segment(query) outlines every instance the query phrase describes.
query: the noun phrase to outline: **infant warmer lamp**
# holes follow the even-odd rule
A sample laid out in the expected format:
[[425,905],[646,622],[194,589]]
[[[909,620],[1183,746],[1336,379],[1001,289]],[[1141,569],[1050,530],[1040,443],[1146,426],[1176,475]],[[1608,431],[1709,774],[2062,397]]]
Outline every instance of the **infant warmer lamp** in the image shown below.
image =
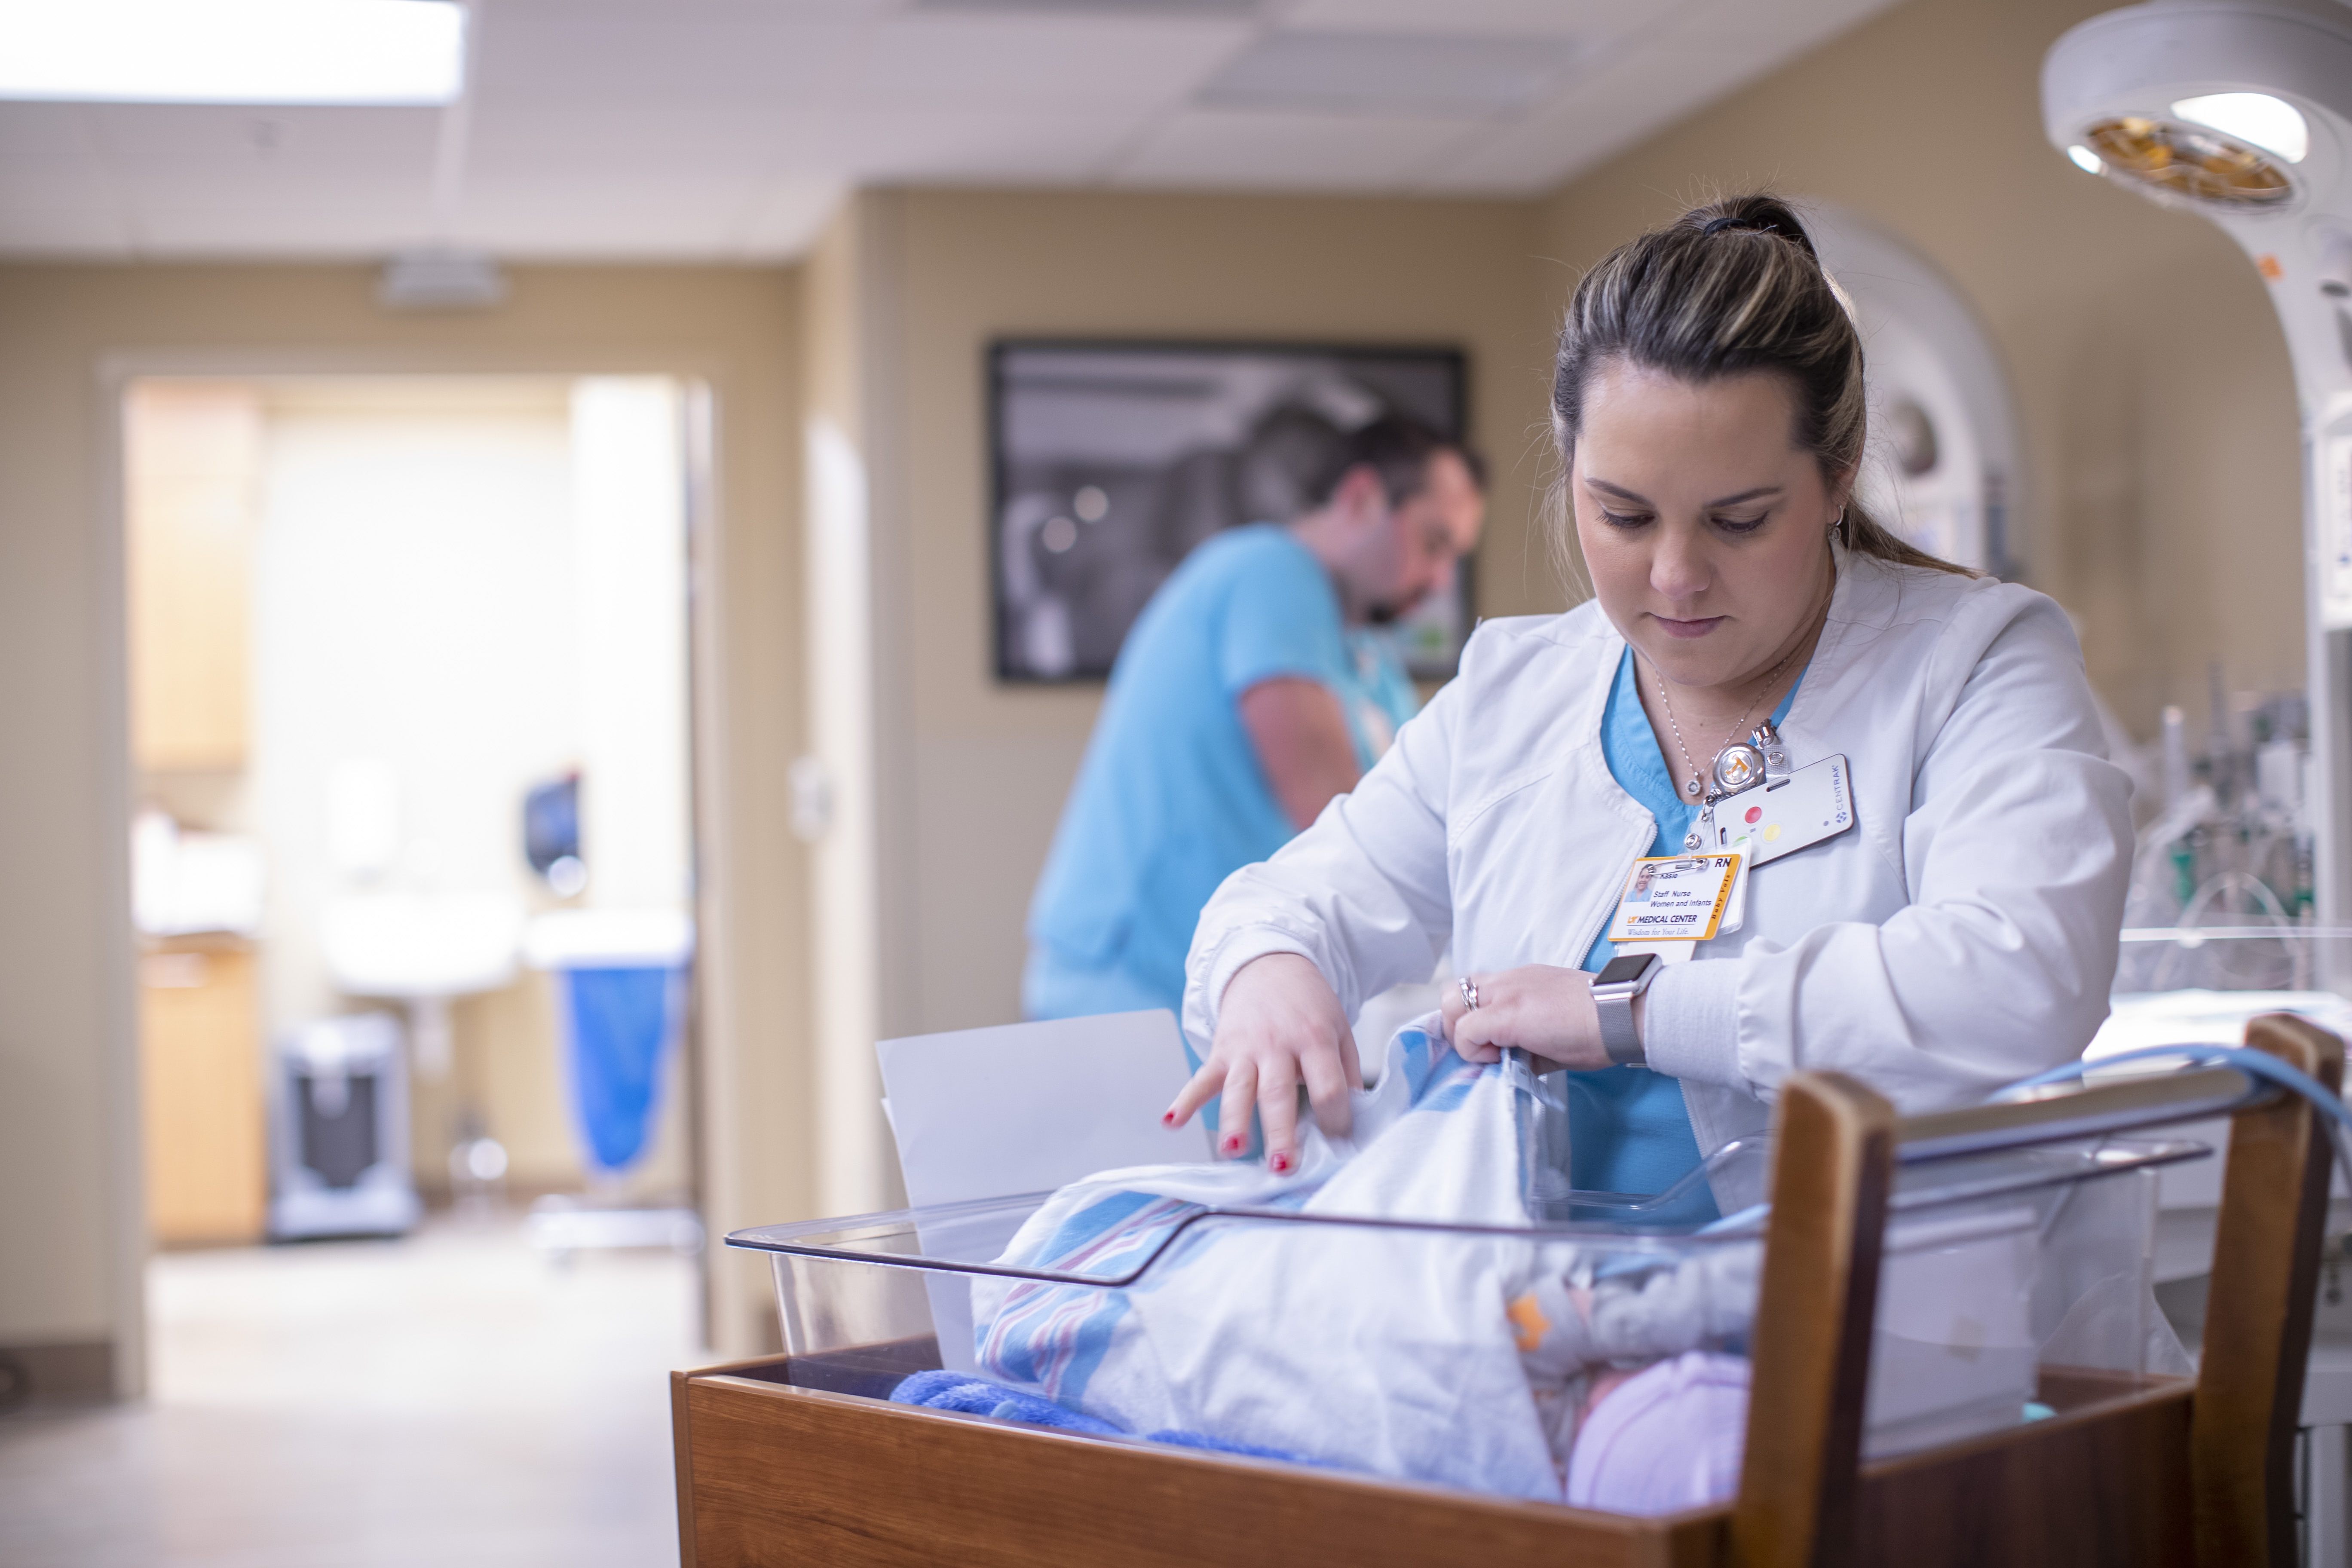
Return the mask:
[[[2082,169],[2216,223],[2250,255],[2281,318],[2297,381],[2305,459],[2307,656],[2316,918],[2326,927],[2352,921],[2352,831],[2343,798],[2352,781],[2352,8],[2335,0],[2152,0],[2085,20],[2058,39],[2042,66],[2042,106],[2047,136]],[[2341,987],[2352,975],[2325,974],[2322,982]]]

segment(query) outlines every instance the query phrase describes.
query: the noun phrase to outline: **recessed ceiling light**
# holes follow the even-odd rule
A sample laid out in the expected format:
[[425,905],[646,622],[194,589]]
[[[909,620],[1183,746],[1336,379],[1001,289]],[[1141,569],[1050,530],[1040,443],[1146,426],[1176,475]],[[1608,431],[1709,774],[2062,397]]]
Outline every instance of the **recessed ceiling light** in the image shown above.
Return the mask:
[[174,103],[434,105],[456,100],[464,81],[465,16],[453,0],[0,0],[0,100]]
[[492,257],[476,252],[439,248],[404,252],[390,258],[379,277],[376,295],[379,305],[387,310],[413,312],[489,310],[502,303],[510,292],[506,277]]
[[2104,171],[2104,163],[2097,154],[2079,142],[2067,147],[2067,156],[2080,169],[2088,174],[2098,174]]
[[1234,58],[1201,89],[1199,101],[1210,105],[1347,113],[1489,117],[1522,110],[1558,89],[1576,63],[1580,47],[1570,39],[1298,32],[1270,34]]

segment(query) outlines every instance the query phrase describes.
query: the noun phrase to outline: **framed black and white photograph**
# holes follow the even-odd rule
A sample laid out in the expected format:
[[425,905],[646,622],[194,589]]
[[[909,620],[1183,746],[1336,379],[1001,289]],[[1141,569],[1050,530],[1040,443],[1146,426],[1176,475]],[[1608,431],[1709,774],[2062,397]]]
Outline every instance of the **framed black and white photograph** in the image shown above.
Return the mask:
[[[1451,348],[1014,340],[992,344],[989,356],[993,501],[991,518],[995,662],[999,679],[1017,682],[1088,681],[1107,678],[1129,628],[1152,594],[1192,549],[1223,529],[1259,521],[1286,521],[1311,508],[1304,492],[1344,434],[1385,415],[1406,415],[1456,440],[1466,427],[1465,355]],[[1450,679],[1473,621],[1468,559],[1458,566],[1454,592],[1428,599],[1391,628],[1416,679]]]

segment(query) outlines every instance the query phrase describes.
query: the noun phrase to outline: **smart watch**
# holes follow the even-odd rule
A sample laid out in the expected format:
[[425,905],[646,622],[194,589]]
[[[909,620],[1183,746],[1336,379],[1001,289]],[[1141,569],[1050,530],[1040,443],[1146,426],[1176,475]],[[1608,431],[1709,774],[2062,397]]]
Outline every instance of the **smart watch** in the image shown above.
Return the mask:
[[1591,989],[1598,1008],[1601,1042],[1612,1065],[1642,1066],[1647,1059],[1634,1024],[1633,1005],[1664,965],[1655,952],[1614,955],[1594,979]]

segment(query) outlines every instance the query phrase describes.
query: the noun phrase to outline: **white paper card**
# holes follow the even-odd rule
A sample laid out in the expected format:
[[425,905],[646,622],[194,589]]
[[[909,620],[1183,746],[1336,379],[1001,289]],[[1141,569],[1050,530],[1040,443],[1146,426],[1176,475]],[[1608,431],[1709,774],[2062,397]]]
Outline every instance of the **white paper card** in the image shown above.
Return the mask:
[[1213,1156],[1208,1134],[1199,1119],[1171,1132],[1159,1120],[1190,1075],[1175,1017],[1165,1009],[1015,1025],[882,1041],[876,1047],[908,1203],[919,1206],[1050,1190],[1103,1170],[1148,1163],[1206,1161]]

